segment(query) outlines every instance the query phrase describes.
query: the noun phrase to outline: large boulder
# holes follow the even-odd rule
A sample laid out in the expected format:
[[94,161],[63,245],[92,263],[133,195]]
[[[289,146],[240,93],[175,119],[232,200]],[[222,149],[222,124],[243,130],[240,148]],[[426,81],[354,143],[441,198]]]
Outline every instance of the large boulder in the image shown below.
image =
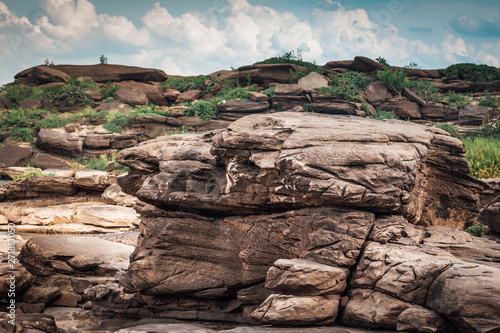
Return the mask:
[[146,94],[140,90],[133,87],[120,87],[118,91],[113,94],[113,98],[127,104],[134,106],[140,105],[144,105],[148,104],[148,98]]
[[375,106],[379,106],[384,102],[385,102],[388,96],[388,91],[386,86],[382,83],[378,81],[375,81],[370,83],[365,90],[364,93],[366,100],[371,104]]
[[492,116],[493,110],[489,107],[477,105],[467,105],[459,110],[459,125],[465,125],[480,126],[485,124],[489,121]]
[[385,111],[390,111],[394,112],[397,117],[405,119],[408,118],[414,119],[418,119],[423,118],[420,111],[420,107],[417,103],[405,100],[399,101],[389,101],[382,104],[380,108]]
[[283,63],[277,64],[260,64],[244,66],[239,68],[236,79],[240,81],[247,81],[247,78],[250,77],[251,83],[254,84],[264,85],[266,86],[270,84],[275,82],[280,83],[290,83],[290,72],[302,71],[303,72],[308,72],[307,68],[293,64]]
[[[413,223],[462,226],[478,212],[478,192],[486,185],[468,176],[470,165],[464,156],[465,150],[461,141],[440,130],[402,121],[380,121],[356,117],[320,115],[309,113],[285,112],[267,115],[251,115],[232,123],[226,130],[197,137],[191,135],[188,141],[167,137],[144,143],[118,153],[118,162],[131,168],[130,176],[121,178],[122,186],[140,199],[166,209],[190,208],[198,211],[231,214],[252,214],[275,210],[325,206],[349,206],[381,213],[402,214]],[[135,182],[147,174],[149,179],[141,185]]]
[[66,82],[71,79],[71,75],[69,75],[63,71],[56,69],[55,66],[37,66],[25,70],[15,75],[16,82],[23,84],[37,85],[41,85],[54,82]]
[[124,81],[119,83],[119,87],[128,87],[140,91],[145,94],[150,102],[156,105],[164,106],[162,105],[168,105],[168,100],[160,91],[156,86],[142,82],[130,81]]
[[30,158],[29,162],[36,167],[44,169],[70,169],[70,165],[67,161],[60,158],[55,157],[49,154],[44,153],[36,152]]
[[79,133],[75,132],[69,133],[64,129],[41,129],[37,136],[37,145],[42,147],[48,151],[65,156],[78,157],[82,155],[83,151],[83,138],[79,137]]
[[33,154],[33,149],[29,147],[24,147],[12,144],[8,144],[0,147],[0,164],[2,164],[6,167],[22,166],[26,162],[30,159]]

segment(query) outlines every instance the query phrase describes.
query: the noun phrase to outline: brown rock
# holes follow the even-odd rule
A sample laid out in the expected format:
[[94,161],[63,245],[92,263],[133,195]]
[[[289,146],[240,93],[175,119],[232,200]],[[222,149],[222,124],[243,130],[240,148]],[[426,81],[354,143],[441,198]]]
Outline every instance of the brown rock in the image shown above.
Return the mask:
[[418,119],[422,118],[420,111],[420,107],[417,103],[401,100],[403,101],[389,101],[382,104],[380,108],[385,111],[392,111],[400,118],[407,119],[405,118]]
[[161,92],[158,88],[153,85],[142,82],[128,81],[123,81],[119,83],[120,87],[129,87],[142,92],[146,95],[149,101],[154,104],[161,106],[168,105],[168,102],[165,96]]
[[121,85],[120,89],[113,94],[113,98],[122,102],[128,104],[132,106],[143,105],[148,105],[148,99],[147,95],[143,92],[135,88],[129,87],[122,87]]
[[12,144],[9,144],[4,146],[0,147],[0,163],[4,164],[7,167],[16,166],[20,166],[29,160],[33,153],[33,149],[27,147],[23,147]]
[[490,202],[487,206],[483,208],[478,217],[477,222],[484,224],[490,227],[490,229],[496,233],[500,233],[500,195]]
[[0,96],[0,104],[2,104],[3,105],[5,109],[10,109],[12,106],[12,101],[9,99],[2,96]]
[[25,70],[15,75],[15,79],[30,83],[34,85],[40,85],[48,83],[57,82],[67,82],[71,79],[71,75],[69,75],[63,71],[56,69],[55,66],[37,66]]
[[388,91],[385,85],[378,81],[375,81],[370,83],[365,90],[364,95],[365,93],[365,97],[369,103],[375,106],[379,106],[384,102],[385,102],[388,92]]
[[81,297],[75,293],[73,292],[63,292],[60,297],[51,304],[53,306],[59,306],[72,308],[76,308]]
[[182,93],[177,90],[173,89],[168,89],[164,91],[163,96],[167,99],[171,101],[175,101],[181,94]]
[[195,100],[199,98],[203,95],[203,92],[200,90],[189,90],[180,94],[175,101],[175,103],[184,103],[186,102]]
[[420,109],[421,114],[423,118],[435,118],[444,119],[445,117],[445,107],[441,104],[437,103],[433,103],[425,106],[421,106]]
[[67,133],[65,129],[41,129],[37,136],[37,145],[42,147],[48,151],[63,155],[68,155],[74,157],[78,157],[82,155],[83,149],[83,140],[79,137],[77,132],[73,133]]
[[298,85],[306,92],[312,92],[319,89],[323,87],[327,87],[329,83],[329,82],[326,78],[326,77],[316,72],[311,72],[311,73],[304,77],[300,79],[299,78]]
[[111,146],[111,142],[113,135],[111,134],[89,134],[85,139],[85,146],[95,149],[104,148],[108,148]]
[[34,278],[25,268],[17,262],[15,265],[15,269],[17,272],[15,275],[15,282],[11,277],[12,274],[8,273],[12,270],[8,262],[8,258],[6,255],[7,262],[3,263],[0,269],[0,298],[4,300],[8,300],[9,291],[14,288],[18,295],[20,295],[27,289],[31,286]]
[[489,121],[492,116],[492,109],[488,107],[484,106],[476,105],[468,105],[459,110],[459,125],[465,125],[480,126],[485,124]]
[[101,102],[103,100],[103,96],[102,95],[99,91],[91,90],[87,90],[87,94],[89,94],[91,99],[96,102]]
[[368,72],[373,72],[377,70],[384,70],[385,66],[381,64],[376,61],[366,57],[360,56],[356,56],[350,68],[351,70],[361,72],[367,73]]
[[274,95],[271,99],[273,108],[278,111],[285,111],[293,109],[295,107],[302,106],[300,107],[305,107],[308,102],[308,100],[306,96],[292,96],[286,95],[278,96]]
[[418,104],[421,106],[426,106],[427,104],[425,100],[423,99],[417,94],[410,89],[408,88],[403,88],[402,94],[409,99],[409,100]]
[[278,96],[282,95],[289,96],[295,96],[302,95],[303,91],[302,87],[298,84],[276,84],[275,89],[275,95]]
[[397,331],[432,333],[441,332],[445,333],[450,332],[455,332],[455,328],[437,313],[422,307],[413,307],[405,310],[397,317]]
[[254,102],[266,102],[270,99],[269,98],[266,94],[254,92],[250,92],[250,100]]
[[38,303],[43,303],[47,304],[51,303],[60,297],[62,293],[60,289],[56,287],[31,287],[25,292],[23,296],[23,300],[27,303],[35,304]]
[[75,124],[68,124],[64,126],[64,130],[65,129],[67,133],[73,133],[77,131],[77,128]]
[[261,64],[245,66],[238,68],[238,73],[235,73],[236,78],[238,81],[245,82],[250,75],[252,85],[255,84],[267,86],[271,83],[277,82],[278,83],[290,83],[290,71],[299,71],[308,72],[307,68],[293,64],[282,63],[278,64]]
[[31,164],[42,169],[70,169],[70,164],[66,161],[62,159],[52,156],[48,154],[36,152],[31,157],[29,161]]
[[132,108],[128,105],[123,103],[101,103],[96,109],[97,112],[105,110],[117,110],[121,112],[124,112],[129,110]]
[[11,132],[5,131],[0,131],[0,142],[2,142],[8,138],[9,138],[11,134],[9,133]]
[[243,117],[249,114],[260,113],[265,112],[269,110],[269,104],[267,101],[263,102],[245,101],[231,100],[221,104],[217,106],[219,111],[217,115],[217,119],[222,120],[235,120]]
[[325,114],[348,115],[356,115],[356,108],[351,104],[347,102],[340,103],[336,102],[315,102],[309,104],[309,110],[318,113]]
[[[43,314],[16,314],[16,321],[15,332],[34,333],[57,333],[58,331],[53,315]],[[5,319],[0,322],[0,328],[5,332],[11,332],[13,326],[7,321],[10,319]]]

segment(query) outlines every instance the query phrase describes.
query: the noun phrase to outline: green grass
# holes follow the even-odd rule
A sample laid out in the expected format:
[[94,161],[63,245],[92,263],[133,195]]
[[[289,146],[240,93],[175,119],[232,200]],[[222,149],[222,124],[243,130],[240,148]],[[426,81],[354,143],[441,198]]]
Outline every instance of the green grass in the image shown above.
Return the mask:
[[393,111],[387,111],[381,110],[377,108],[377,110],[376,114],[371,117],[374,119],[380,120],[389,119],[399,119],[394,113]]
[[30,142],[34,141],[34,137],[32,133],[31,128],[19,127],[15,127],[11,132],[11,137],[15,140],[26,142]]
[[456,136],[459,132],[459,128],[456,126],[452,124],[447,123],[443,123],[441,124],[437,124],[436,127],[446,131],[452,135],[452,136]]
[[500,137],[495,137],[469,137],[462,139],[467,150],[466,155],[467,160],[471,163],[472,171],[470,175],[481,179],[496,178],[500,178]]
[[196,89],[203,90],[204,84],[210,77],[201,75],[203,76],[191,77],[186,77],[172,76],[168,78],[162,84],[160,88],[164,90],[165,89],[174,89],[183,92],[190,90],[194,90]]
[[272,57],[255,63],[255,65],[260,64],[273,64],[286,63],[293,64],[307,68],[310,72],[314,71],[324,75],[324,70],[322,69],[313,62],[304,61],[296,56],[293,51],[289,52],[284,52],[280,55],[276,57]]
[[458,93],[454,91],[448,91],[446,95],[446,98],[450,104],[450,107],[455,110],[460,109],[470,104],[471,100],[470,98],[470,94],[464,94]]
[[442,100],[439,94],[439,88],[435,85],[429,81],[417,80],[407,80],[407,88],[408,88],[417,94],[427,102],[438,102]]
[[406,76],[407,76],[407,69],[399,70],[393,70],[389,68],[385,68],[384,70],[377,70],[377,76],[382,83],[391,91],[400,95],[403,89],[407,87],[409,81]]
[[6,93],[4,97],[10,99],[14,106],[18,106],[20,102],[24,100],[37,99],[42,98],[44,94],[44,90],[42,88],[18,84],[14,84],[9,86],[3,87],[1,91],[5,91]]
[[101,158],[94,158],[89,160],[85,160],[80,157],[78,160],[79,163],[84,165],[86,167],[85,168],[97,170],[102,171],[106,171],[107,166],[110,164],[115,164],[117,168],[114,170],[125,171],[129,171],[129,168],[120,164],[116,162],[116,153],[114,153],[109,157],[104,154],[99,157]]
[[69,124],[69,119],[61,118],[60,116],[54,115],[47,118],[41,120],[36,123],[35,128],[35,132],[38,133],[41,128],[49,128],[47,129],[54,128],[61,128],[68,124]]
[[319,93],[322,94],[338,96],[348,101],[357,102],[361,101],[358,92],[365,90],[368,85],[375,80],[371,78],[366,76],[362,73],[353,71],[354,72],[345,73],[339,76],[332,77],[332,82],[328,87],[324,87],[320,88]]
[[489,107],[494,109],[500,107],[500,99],[496,97],[492,96],[487,92],[486,91],[486,96],[482,97],[479,101],[479,105]]
[[188,108],[184,110],[184,114],[187,116],[194,116],[207,120],[212,118],[216,116],[218,111],[216,104],[214,101],[197,101],[199,102],[192,103]]
[[0,127],[17,126],[29,126],[33,122],[42,119],[42,115],[50,113],[57,113],[53,110],[39,109],[31,109],[15,108],[11,110],[3,112],[0,117]]
[[268,96],[269,97],[270,97],[274,96],[275,92],[275,87],[271,87],[266,89],[262,92],[262,93]]

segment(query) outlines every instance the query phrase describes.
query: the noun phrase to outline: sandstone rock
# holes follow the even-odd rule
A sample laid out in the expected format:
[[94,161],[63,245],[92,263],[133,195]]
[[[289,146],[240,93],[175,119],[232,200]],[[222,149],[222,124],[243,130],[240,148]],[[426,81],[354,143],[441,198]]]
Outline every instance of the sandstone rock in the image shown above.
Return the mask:
[[388,95],[388,91],[385,85],[378,81],[374,81],[376,82],[371,82],[364,91],[365,97],[369,103],[375,106],[379,106],[386,101],[387,95]]
[[42,169],[66,169],[70,168],[70,164],[64,160],[45,153],[35,152],[29,160],[31,164]]
[[232,100],[222,104],[218,105],[219,111],[217,115],[217,119],[224,120],[235,120],[243,117],[249,114],[260,113],[265,112],[269,110],[269,104],[267,101],[263,102],[245,101]]
[[448,322],[435,312],[422,307],[412,307],[403,311],[397,318],[397,331],[420,332],[424,333],[449,332],[454,332],[455,330]]
[[149,324],[137,325],[126,328],[122,328],[114,333],[148,333],[153,332],[176,333],[217,333],[213,330],[196,324],[180,324],[160,323],[155,324]]
[[420,111],[423,118],[435,118],[444,119],[445,117],[445,109],[443,105],[441,104],[436,103],[432,104],[429,104],[425,106],[421,106]]
[[37,136],[37,145],[38,145],[51,152],[62,155],[68,155],[74,157],[78,157],[82,155],[83,149],[83,141],[78,135],[78,133],[68,133],[63,129],[41,129]]
[[85,236],[55,235],[31,238],[23,248],[19,256],[20,262],[33,274],[40,277],[53,275],[57,273],[80,276],[97,275],[112,275],[117,272],[125,270],[128,265],[128,258],[133,249],[131,246],[125,245]]
[[338,311],[340,299],[339,295],[327,296],[294,296],[273,294],[256,310],[251,314],[251,318],[264,324],[295,325],[326,325],[335,321]]
[[57,65],[48,67],[44,66],[39,66],[31,68],[19,73],[15,77],[16,79],[25,77],[32,71],[40,67],[44,67],[62,72],[72,77],[78,77],[82,76],[87,77],[91,77],[95,82],[105,83],[109,81],[114,82],[118,82],[128,80],[143,82],[151,81],[162,82],[167,79],[167,75],[162,70],[144,68],[131,66],[104,64],[97,65]]
[[87,190],[99,192],[103,192],[109,186],[117,183],[116,176],[108,175],[107,172],[95,170],[83,169],[75,171],[74,179],[75,178],[74,185],[79,188]]
[[4,131],[0,131],[0,142],[2,142],[8,138],[9,138],[11,134],[9,133],[11,132]]
[[41,172],[42,170],[38,168],[26,167],[8,167],[0,169],[0,174],[3,175],[10,177],[12,179],[17,176],[22,176],[27,175],[30,173],[37,172]]
[[42,99],[38,99],[34,100],[24,100],[19,102],[19,107],[25,109],[53,109],[54,107],[53,105],[49,103]]
[[253,92],[250,92],[250,99],[251,101],[260,103],[261,102],[267,102],[269,98],[266,94],[255,92],[251,91]]
[[9,99],[2,96],[0,96],[0,104],[2,104],[5,109],[10,109],[12,106],[12,101]]
[[492,115],[492,109],[488,107],[484,106],[476,105],[468,105],[459,110],[459,125],[467,125],[480,126],[486,124],[490,119]]
[[167,99],[171,101],[175,101],[181,94],[182,93],[177,90],[173,89],[168,89],[163,92],[163,96]]
[[19,199],[34,198],[42,196],[46,197],[50,195],[72,195],[76,193],[76,189],[74,185],[74,180],[70,178],[53,177],[49,176],[44,176],[42,177],[32,177],[16,180],[0,187],[0,201],[13,200]]
[[133,208],[126,207],[107,205],[96,205],[92,206],[81,206],[76,209],[76,218],[79,222],[107,228],[128,227],[132,226],[134,224],[139,224],[138,215]]
[[103,199],[109,203],[122,206],[128,207],[132,207],[137,204],[139,200],[135,197],[127,194],[123,192],[120,186],[116,184],[113,184],[104,191],[102,195]]
[[24,267],[17,262],[15,265],[15,271],[16,269],[14,288],[11,288],[12,280],[12,273],[9,272],[12,270],[8,262],[8,256],[4,254],[2,257],[6,261],[0,264],[0,299],[4,300],[8,299],[9,290],[15,289],[18,295],[22,295],[23,292],[30,287],[34,278]]
[[271,99],[273,108],[278,111],[284,111],[291,110],[296,107],[305,107],[308,102],[307,96],[301,95],[302,96],[280,95],[276,96],[275,94]]
[[55,66],[37,66],[25,70],[15,75],[15,79],[20,80],[24,82],[28,82],[35,85],[39,85],[54,82],[66,82],[71,79],[71,75],[69,75],[63,71],[56,69]]
[[22,165],[29,160],[33,153],[33,149],[12,144],[7,144],[7,145],[0,147],[0,163],[5,165],[7,167],[18,166]]
[[265,287],[267,288],[281,291],[286,294],[301,295],[312,295],[339,294],[343,292],[347,284],[347,278],[349,274],[349,270],[344,268],[339,268],[321,264],[312,261],[300,259],[294,259],[290,260],[280,259],[274,263],[274,266],[270,268],[267,274]]
[[[53,316],[46,314],[16,314],[16,324],[13,332],[36,333],[57,333],[58,331],[55,321]],[[0,322],[0,328],[6,332],[11,332],[12,328],[12,324],[8,323],[8,318]]]
[[71,308],[76,308],[78,304],[79,298],[79,297],[76,293],[72,292],[63,292],[58,299],[54,301],[51,305],[54,306],[59,306]]
[[[168,101],[167,100],[157,87],[153,86],[153,85],[142,82],[128,81],[123,81],[119,83],[119,87],[127,87],[132,88],[145,94],[150,102],[154,103],[153,104],[161,106],[168,105]],[[124,100],[119,100],[122,101]]]
[[391,101],[383,103],[380,108],[385,111],[392,111],[400,118],[407,119],[405,118],[418,119],[422,118],[420,111],[420,106],[416,103],[410,101],[406,101],[402,100],[403,101]]
[[85,141],[85,146],[95,149],[104,148],[109,148],[111,144],[111,139],[113,135],[111,134],[91,134],[86,136]]
[[129,110],[132,108],[128,105],[123,103],[103,103],[96,107],[96,110],[97,112],[107,110],[117,110],[121,112],[124,112]]
[[323,87],[327,87],[329,82],[328,81],[324,76],[316,72],[311,72],[311,73],[304,77],[300,79],[299,78],[298,85],[306,92],[312,92],[319,89]]
[[23,300],[28,303],[43,303],[48,304],[52,302],[61,296],[61,292],[59,288],[55,287],[48,288],[38,287],[31,287],[25,292],[23,296]]
[[384,70],[384,65],[381,64],[376,61],[366,57],[360,56],[356,56],[351,66],[350,67],[351,70],[365,73],[368,72],[373,72],[377,70]]
[[132,106],[143,105],[148,105],[148,99],[147,95],[143,92],[137,89],[129,87],[120,87],[120,89],[113,94],[113,98],[122,102],[128,104]]
[[484,207],[477,218],[477,222],[484,224],[490,227],[493,232],[500,234],[500,196],[498,196],[485,207]]
[[102,96],[101,92],[93,90],[86,90],[87,94],[89,94],[90,98],[95,102],[101,102],[103,99],[103,94]]
[[348,115],[352,115],[356,114],[355,107],[351,104],[347,102],[340,103],[334,102],[315,102],[309,104],[309,110],[318,113],[327,114]]
[[195,100],[201,97],[203,93],[201,90],[189,90],[184,92],[183,92],[179,95],[175,101],[177,104]]
[[425,100],[420,97],[420,96],[410,89],[408,88],[403,88],[402,94],[409,99],[409,100],[418,104],[421,106],[426,106],[427,104]]
[[278,64],[261,64],[245,66],[238,68],[237,79],[246,80],[249,75],[251,79],[251,83],[267,86],[271,83],[277,82],[278,83],[290,83],[290,71],[300,71],[307,72],[308,70],[307,68],[293,64],[282,63]]
[[282,95],[289,96],[296,96],[300,95],[304,92],[303,91],[302,87],[298,84],[276,84],[275,89],[275,95],[278,96]]

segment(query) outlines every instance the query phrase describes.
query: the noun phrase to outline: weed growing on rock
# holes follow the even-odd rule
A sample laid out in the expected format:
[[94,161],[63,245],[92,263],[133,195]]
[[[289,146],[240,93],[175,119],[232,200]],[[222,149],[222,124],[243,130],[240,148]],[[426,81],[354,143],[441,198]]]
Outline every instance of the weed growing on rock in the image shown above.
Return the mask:
[[57,113],[53,110],[39,109],[29,109],[17,108],[12,110],[4,112],[0,118],[0,127],[17,126],[28,126],[38,120],[42,119],[42,115],[45,115],[51,113]]
[[11,137],[16,140],[26,142],[31,142],[35,139],[30,128],[20,127],[15,127],[11,132]]
[[167,89],[174,89],[183,92],[196,89],[202,90],[205,84],[205,81],[211,78],[208,76],[186,77],[172,76],[167,79],[167,80],[163,82],[160,88],[164,90]]
[[35,128],[35,133],[39,132],[41,128],[61,128],[68,124],[69,123],[69,119],[61,118],[60,116],[54,115],[47,118],[41,120],[37,122],[34,128]]
[[457,135],[459,132],[459,128],[456,126],[452,124],[447,123],[443,123],[441,124],[437,124],[436,127],[446,131],[452,135],[453,136],[457,136]]
[[393,111],[385,111],[378,108],[377,107],[377,112],[371,117],[374,119],[380,120],[387,119],[398,119],[400,118],[396,116]]
[[208,120],[216,116],[218,111],[216,104],[212,101],[197,101],[199,102],[192,103],[188,108],[184,110],[184,114],[187,116],[196,116],[202,119],[207,120]]
[[113,153],[110,157],[105,154],[101,155],[100,158],[93,158],[89,160],[84,160],[82,157],[78,158],[79,163],[84,165],[86,167],[85,168],[97,170],[101,171],[105,171],[109,164],[115,164],[116,167],[115,170],[123,171],[127,171],[130,169],[129,168],[120,164],[116,162],[116,153]]
[[470,104],[471,100],[470,99],[470,94],[463,94],[455,92],[450,90],[449,92],[448,90],[446,97],[449,103],[451,108],[457,110],[462,108]]
[[408,88],[417,94],[427,102],[437,102],[442,100],[439,94],[439,88],[434,84],[432,82],[419,80],[407,80],[407,88]]
[[479,101],[479,105],[488,107],[492,108],[496,108],[500,107],[500,99],[494,96],[491,96],[486,90],[486,96],[482,97]]
[[266,89],[262,92],[262,93],[268,96],[269,97],[270,97],[274,96],[275,92],[275,87],[271,87]]
[[348,101],[355,102],[361,101],[359,95],[359,91],[365,90],[368,85],[375,80],[372,78],[366,76],[362,73],[353,71],[354,72],[345,73],[339,76],[332,77],[332,82],[328,87],[324,87],[320,88],[319,93],[322,94],[340,96],[338,97]]
[[393,70],[389,68],[385,68],[383,71],[377,70],[377,76],[382,83],[391,91],[400,95],[404,88],[408,87],[407,69],[399,70]]
[[487,229],[485,225],[480,223],[477,223],[466,229],[466,232],[476,237],[480,237],[484,234],[485,234]]
[[109,131],[116,133],[121,133],[124,129],[129,123],[129,119],[123,114],[116,110],[114,110],[107,113],[106,117],[108,121],[107,122],[103,124],[103,129],[104,128]]
[[307,68],[310,72],[314,71],[324,75],[324,70],[318,66],[313,62],[304,61],[299,57],[296,56],[294,51],[289,52],[284,52],[280,55],[276,57],[272,57],[255,63],[255,65],[260,64],[273,64],[286,63],[293,64]]

